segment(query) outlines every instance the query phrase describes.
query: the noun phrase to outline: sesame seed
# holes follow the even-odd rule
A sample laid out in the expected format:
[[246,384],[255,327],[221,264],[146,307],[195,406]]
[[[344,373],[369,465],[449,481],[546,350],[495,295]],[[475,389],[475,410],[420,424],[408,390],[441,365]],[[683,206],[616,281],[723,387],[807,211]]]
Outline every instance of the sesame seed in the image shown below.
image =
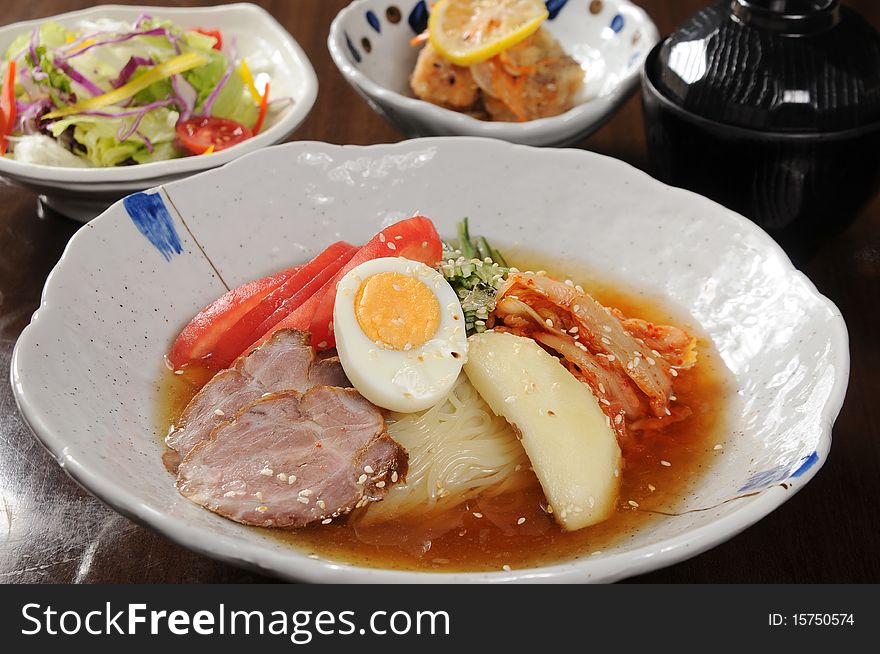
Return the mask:
[[654,492],[656,489],[656,487],[652,484],[649,483],[647,487],[648,487],[649,491]]
[[670,395],[669,398],[670,401],[675,401],[677,400],[677,396],[675,395]]
[[264,505],[259,505],[261,506],[256,507],[256,511],[260,512],[264,512],[268,510],[268,507]]
[[607,406],[609,406],[611,405],[610,401],[605,398],[601,398],[600,401],[603,404]]
[[577,334],[579,330],[579,326],[575,326],[571,328],[570,327],[569,332],[571,334]]
[[310,500],[306,497],[301,496],[297,498],[297,501],[303,504],[309,504]]
[[262,492],[259,491],[254,494],[257,499],[261,501],[263,501],[263,496]]
[[517,520],[517,524],[520,525],[524,524],[526,522],[526,518],[525,517],[521,517]]
[[576,285],[575,288],[579,293],[584,294],[585,292],[582,286],[578,285]]
[[517,472],[518,472],[522,469],[522,465],[521,464],[517,464],[515,467],[514,471]]
[[598,386],[600,393],[605,394],[606,394],[606,390],[603,383],[599,383]]
[[607,332],[607,333],[611,333],[612,332],[612,328],[608,325],[603,325],[603,330]]
[[633,363],[633,368],[636,368],[640,365],[641,361],[641,360],[638,356],[634,358]]
[[720,444],[716,444],[713,449],[717,451],[718,450],[722,450],[723,448],[724,447]]
[[674,368],[670,368],[670,373],[673,377],[677,377],[678,375],[678,373],[676,369]]
[[588,503],[590,507],[590,508],[594,508],[595,504],[595,500],[593,496],[589,496],[588,499]]
[[286,473],[282,472],[281,472],[276,475],[276,476],[278,480],[284,482],[288,481],[288,477]]
[[358,484],[362,484],[366,482],[368,478],[366,474],[361,474],[357,481]]
[[184,371],[182,370],[175,370],[174,373],[176,375],[183,375],[184,373]]
[[322,519],[321,524],[326,525],[331,523],[332,522],[332,518],[327,518],[323,520]]
[[317,554],[316,554],[313,553],[308,555],[308,558],[317,560],[319,558]]
[[553,326],[553,322],[551,319],[547,318],[546,320],[545,318],[545,323],[547,326],[552,328]]
[[423,247],[421,248],[427,248],[428,244],[428,242],[427,241],[423,241],[421,246]]
[[396,250],[396,246],[394,243],[388,242],[386,244],[388,248],[389,249],[393,251]]
[[291,475],[288,475],[288,484],[291,485],[295,483],[297,479],[296,475]]
[[568,279],[566,279],[564,283],[568,286],[570,287],[574,287],[574,283],[572,280]]
[[316,501],[316,504],[322,509],[326,509],[326,504],[324,500],[320,500],[320,499]]
[[374,470],[371,465],[365,465],[363,469],[365,473],[369,474],[373,474]]
[[325,348],[329,345],[328,344],[326,341],[322,341],[318,343],[318,347],[321,348]]
[[384,488],[386,484],[386,482],[384,481],[379,481],[374,485],[378,488]]
[[613,355],[609,355],[608,354],[607,359],[610,362],[614,362],[616,359],[617,358]]
[[548,504],[547,507],[546,512],[549,514],[553,514],[554,512],[552,505]]
[[384,243],[386,240],[386,238],[384,234],[380,232],[378,236],[379,236],[379,240]]
[[392,471],[391,478],[392,483],[396,483],[397,482],[399,477],[397,471]]
[[402,240],[403,237],[400,235],[398,235],[394,237],[394,240],[398,240],[396,241]]
[[220,409],[215,409],[214,414],[214,415],[219,416],[224,416],[225,414],[225,412]]
[[669,408],[667,406],[664,410],[666,415],[669,416],[671,416],[671,412]]
[[510,565],[506,564],[502,566],[502,569],[506,572],[510,572],[511,570],[511,569]]
[[259,471],[259,474],[265,476],[271,476],[275,473],[274,472],[271,468],[265,467]]
[[649,365],[653,366],[657,363],[656,362],[652,357],[646,357],[646,359],[645,359]]
[[511,396],[506,397],[504,400],[505,403],[511,403],[515,402],[516,398],[516,397],[511,395]]
[[472,514],[474,517],[479,519],[483,517],[483,514],[479,512],[473,512],[473,514]]
[[671,465],[670,461],[662,460],[661,459],[660,464],[666,467],[670,467]]
[[615,424],[620,425],[623,419],[623,418],[622,414],[617,414],[614,419]]
[[628,504],[633,507],[638,509],[639,505],[636,501],[630,500],[628,500]]
[[573,312],[577,313],[580,309],[581,308],[579,304],[575,304],[572,308]]
[[313,491],[310,489],[304,489],[299,491],[298,495],[303,497],[307,497],[311,495]]

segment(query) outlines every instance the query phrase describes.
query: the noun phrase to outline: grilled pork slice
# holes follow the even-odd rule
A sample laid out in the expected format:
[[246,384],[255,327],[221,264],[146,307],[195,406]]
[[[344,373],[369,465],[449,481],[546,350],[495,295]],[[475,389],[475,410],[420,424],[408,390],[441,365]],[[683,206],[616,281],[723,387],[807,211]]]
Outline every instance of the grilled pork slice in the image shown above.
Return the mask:
[[316,359],[308,333],[296,330],[279,330],[264,344],[247,355],[238,358],[231,368],[221,371],[211,379],[189,403],[175,427],[166,438],[166,444],[178,453],[179,457],[185,457],[195,445],[209,438],[211,431],[221,424],[230,420],[246,405],[267,393],[290,390],[302,393],[315,386],[350,386],[337,357]]
[[196,445],[180,464],[177,485],[181,494],[212,511],[243,524],[270,527],[301,527],[317,521],[325,523],[371,501],[379,500],[390,486],[406,474],[407,453],[387,435],[382,412],[353,389],[319,386],[305,392],[283,391],[260,398],[243,408],[234,419],[215,428],[209,439]]

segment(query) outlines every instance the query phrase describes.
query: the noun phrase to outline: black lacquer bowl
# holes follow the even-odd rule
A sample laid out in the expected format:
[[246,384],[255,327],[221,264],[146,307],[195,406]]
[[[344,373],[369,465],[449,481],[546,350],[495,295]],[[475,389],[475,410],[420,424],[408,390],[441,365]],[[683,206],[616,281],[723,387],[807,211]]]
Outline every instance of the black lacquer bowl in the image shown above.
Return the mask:
[[880,178],[880,35],[860,17],[834,0],[725,0],[699,12],[653,49],[646,61],[642,83],[649,153],[654,174],[665,182],[699,192],[753,219],[795,255],[809,251],[822,239],[846,227],[863,204],[876,192]]

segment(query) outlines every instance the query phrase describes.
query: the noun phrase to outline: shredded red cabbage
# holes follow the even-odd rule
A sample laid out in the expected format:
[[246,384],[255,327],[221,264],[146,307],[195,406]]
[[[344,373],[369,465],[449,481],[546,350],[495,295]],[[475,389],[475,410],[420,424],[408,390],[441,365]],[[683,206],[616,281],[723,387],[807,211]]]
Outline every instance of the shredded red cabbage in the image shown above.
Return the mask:
[[67,60],[81,55],[93,48],[127,41],[142,36],[165,36],[170,42],[175,43],[175,40],[167,29],[163,28],[155,28],[148,30],[131,32],[126,34],[90,44],[87,46],[73,52],[69,50],[61,56],[62,59]]
[[59,58],[54,58],[54,64],[69,76],[74,81],[78,83],[91,93],[92,96],[96,96],[104,94],[104,90],[100,88],[97,84],[93,82],[76,70],[67,63]]
[[79,112],[77,115],[87,115],[114,118],[118,118],[134,116],[147,112],[153,109],[164,107],[169,105],[173,102],[169,97],[149,104],[121,111],[114,112],[96,109],[97,110],[87,110]]
[[149,153],[153,155],[154,147],[150,139],[146,135],[139,131],[138,130],[137,134],[143,141]]
[[148,58],[132,56],[120,72],[119,76],[109,83],[114,88],[118,88],[126,84],[140,66],[156,66],[152,58]]
[[206,116],[210,116],[212,107],[223,87],[231,76],[234,68],[234,64],[236,57],[236,37],[233,35],[230,42],[229,52],[227,56],[229,62],[226,70],[222,78],[203,103],[201,113]]
[[191,117],[194,110],[197,99],[197,92],[193,86],[180,75],[174,75],[171,79],[172,88],[175,95],[180,116],[178,121],[183,121],[187,120]]
[[137,116],[127,128],[123,122],[117,133],[117,137],[119,141],[125,141],[134,133],[135,133],[144,117],[149,111],[172,103],[172,99],[165,99],[140,107],[140,111],[134,112]]
[[48,75],[42,69],[40,66],[40,61],[37,54],[37,50],[40,35],[39,26],[34,27],[29,44],[29,54],[32,61],[33,69],[33,78],[37,80],[47,79]]

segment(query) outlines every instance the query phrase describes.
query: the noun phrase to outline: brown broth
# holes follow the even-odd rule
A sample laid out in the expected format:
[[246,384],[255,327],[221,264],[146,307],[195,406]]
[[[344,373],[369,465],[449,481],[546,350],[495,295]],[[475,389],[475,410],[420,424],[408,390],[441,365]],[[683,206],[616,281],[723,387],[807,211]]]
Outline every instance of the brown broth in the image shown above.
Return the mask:
[[[419,516],[364,528],[355,528],[351,521],[290,531],[265,530],[296,548],[328,559],[357,565],[402,570],[459,571],[497,570],[507,565],[514,569],[548,564],[589,556],[633,536],[650,521],[664,519],[658,512],[676,512],[720,452],[714,445],[725,442],[724,419],[726,400],[731,390],[729,373],[712,345],[688,316],[671,311],[658,300],[602,280],[585,269],[558,269],[557,278],[575,278],[602,303],[619,308],[628,316],[682,326],[699,337],[699,364],[691,371],[682,371],[673,384],[679,403],[692,407],[693,415],[685,421],[667,427],[646,445],[641,453],[627,456],[616,513],[603,523],[573,532],[563,532],[542,507],[547,505],[536,478],[532,477],[527,488],[486,501],[476,499],[442,516]],[[163,434],[210,375],[204,371],[190,371],[178,376],[165,369],[160,384],[160,427]],[[511,258],[522,269],[539,259],[519,251]],[[438,522],[445,524],[444,529],[435,529]]]

